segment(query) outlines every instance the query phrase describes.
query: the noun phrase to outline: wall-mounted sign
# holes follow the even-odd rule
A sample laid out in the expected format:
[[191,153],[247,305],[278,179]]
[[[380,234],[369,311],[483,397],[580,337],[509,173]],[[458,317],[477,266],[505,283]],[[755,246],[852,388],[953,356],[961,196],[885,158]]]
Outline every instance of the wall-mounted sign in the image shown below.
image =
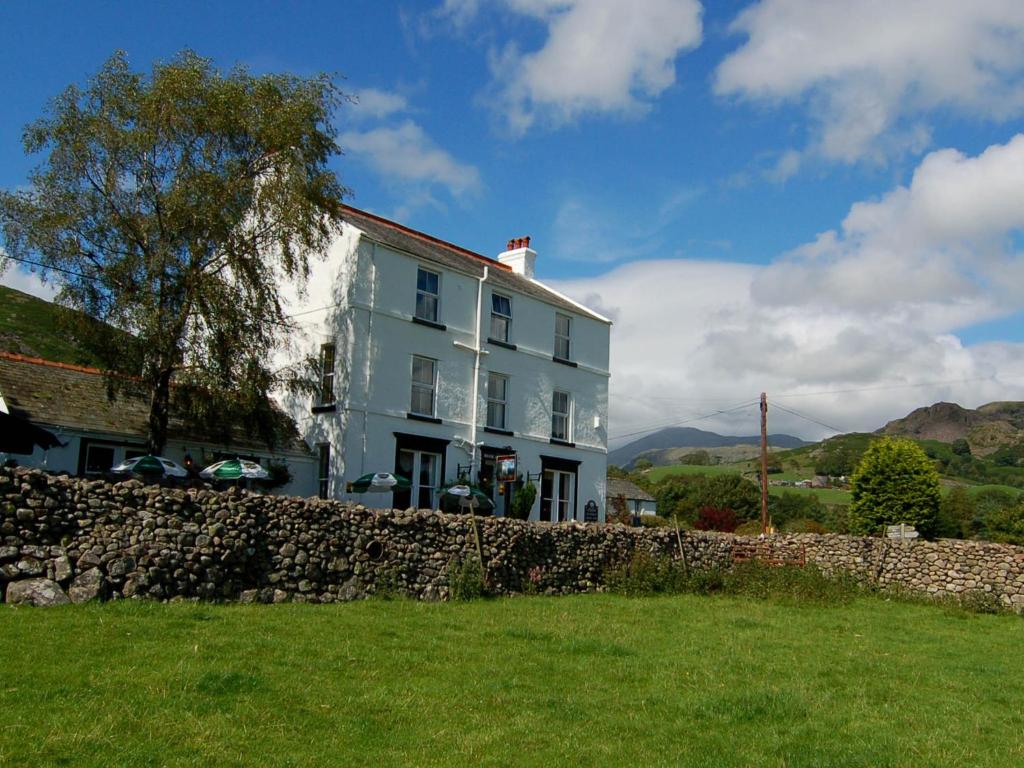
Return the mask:
[[495,472],[497,481],[501,483],[510,482],[514,482],[517,478],[517,455],[495,456]]
[[584,507],[584,521],[588,523],[595,523],[599,521],[598,508],[597,503],[593,500],[589,500]]

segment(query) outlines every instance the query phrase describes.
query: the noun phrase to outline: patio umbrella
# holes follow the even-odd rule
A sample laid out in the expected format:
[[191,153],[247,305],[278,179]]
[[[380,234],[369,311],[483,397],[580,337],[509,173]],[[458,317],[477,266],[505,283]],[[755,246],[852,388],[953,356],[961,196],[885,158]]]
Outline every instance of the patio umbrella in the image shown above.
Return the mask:
[[391,492],[397,490],[410,489],[411,481],[403,476],[390,473],[383,472],[366,474],[347,484],[347,492],[353,493],[380,492]]
[[251,461],[236,458],[218,462],[207,467],[200,472],[200,476],[207,479],[233,480],[244,479],[264,479],[269,477],[269,472],[258,464]]
[[127,460],[111,468],[111,472],[117,474],[132,474],[151,477],[165,476],[183,478],[188,476],[188,471],[174,462],[164,458],[151,455],[146,455]]
[[54,434],[32,423],[26,419],[0,410],[0,452],[23,454],[32,454],[36,445],[45,450],[51,448],[65,446]]
[[[447,511],[457,511],[462,509],[461,499],[470,499],[478,513],[486,513],[493,512],[495,507],[493,500],[478,487],[464,484],[449,486],[442,491],[441,500],[442,507]],[[451,510],[450,507],[456,507],[459,509]]]

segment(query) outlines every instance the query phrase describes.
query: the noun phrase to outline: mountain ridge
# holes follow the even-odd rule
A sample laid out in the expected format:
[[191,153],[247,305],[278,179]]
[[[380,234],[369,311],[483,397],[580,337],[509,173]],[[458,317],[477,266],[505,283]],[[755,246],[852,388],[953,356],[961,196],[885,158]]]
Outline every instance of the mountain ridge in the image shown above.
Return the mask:
[[[691,427],[668,427],[645,436],[609,452],[608,462],[622,467],[633,462],[643,454],[688,448],[697,449],[724,448],[745,445],[760,445],[760,435],[748,436],[728,436]],[[802,447],[813,443],[787,434],[769,434],[768,439],[769,447],[786,449]]]

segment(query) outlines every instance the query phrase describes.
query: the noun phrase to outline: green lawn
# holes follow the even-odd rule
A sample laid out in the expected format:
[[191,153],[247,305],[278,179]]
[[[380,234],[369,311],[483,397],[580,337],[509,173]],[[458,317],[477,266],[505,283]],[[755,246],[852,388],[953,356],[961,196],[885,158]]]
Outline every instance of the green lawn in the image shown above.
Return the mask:
[[837,607],[804,607],[731,598],[686,596],[641,599],[584,594],[566,598],[524,598],[447,605],[381,601],[331,606],[227,606],[124,603],[42,610],[0,608],[0,765],[7,766],[564,766],[1007,766],[1024,764],[1024,621],[1015,616],[977,616],[868,597]]

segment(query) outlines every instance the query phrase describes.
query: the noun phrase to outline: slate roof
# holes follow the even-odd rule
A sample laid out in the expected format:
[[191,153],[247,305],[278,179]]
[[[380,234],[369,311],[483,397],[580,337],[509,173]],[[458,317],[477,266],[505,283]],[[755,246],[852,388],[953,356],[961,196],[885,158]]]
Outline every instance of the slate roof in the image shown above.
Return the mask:
[[626,500],[657,501],[654,497],[628,480],[617,478],[607,478],[606,492],[608,499],[613,499],[619,496],[623,496]]
[[[0,351],[0,391],[11,413],[48,427],[61,427],[143,439],[148,433],[149,398],[143,390],[118,392],[115,400],[108,399],[106,380],[101,370],[51,361]],[[181,421],[172,417],[168,425],[168,438],[175,440],[189,440],[220,445],[224,440],[187,429]],[[308,448],[296,433],[279,444],[279,449],[308,452]],[[267,450],[266,444],[241,436],[231,441],[233,447]]]
[[539,282],[515,273],[507,266],[496,260],[442,240],[373,214],[342,205],[342,219],[363,232],[368,238],[386,246],[455,270],[481,277],[485,265],[489,268],[487,282],[499,288],[527,295],[564,310],[581,314],[604,323],[611,324],[608,319],[588,308],[571,300]]

